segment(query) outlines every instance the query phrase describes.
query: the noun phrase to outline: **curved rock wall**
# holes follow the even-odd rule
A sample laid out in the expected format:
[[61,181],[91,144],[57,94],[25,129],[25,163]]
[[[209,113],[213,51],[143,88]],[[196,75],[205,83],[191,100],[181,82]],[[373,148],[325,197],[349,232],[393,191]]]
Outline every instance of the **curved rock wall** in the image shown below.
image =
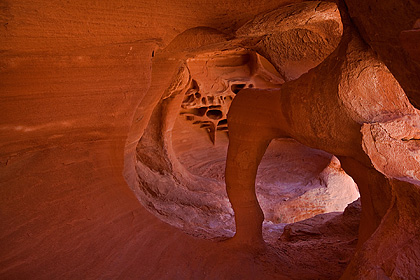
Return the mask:
[[[36,0],[22,2],[5,0],[0,5],[0,84],[1,92],[0,145],[0,279],[292,279],[338,279],[346,269],[343,279],[370,279],[374,278],[417,279],[419,274],[419,232],[418,142],[416,111],[408,104],[397,118],[376,119],[365,124],[359,119],[352,119],[349,126],[332,122],[340,139],[351,142],[358,154],[368,154],[375,168],[367,167],[368,157],[354,161],[352,153],[339,157],[343,168],[358,184],[376,192],[362,193],[362,223],[359,229],[361,242],[354,256],[356,226],[354,209],[334,218],[322,217],[290,230],[292,234],[277,245],[269,247],[244,247],[234,243],[206,241],[189,236],[157,219],[140,204],[129,187],[138,184],[143,169],[137,165],[136,148],[148,125],[158,113],[156,107],[162,98],[170,98],[170,92],[182,90],[192,82],[185,78],[187,53],[204,53],[234,45],[263,53],[290,84],[284,87],[293,89],[299,79],[314,76],[303,74],[323,61],[334,48],[319,53],[326,36],[313,34],[315,30],[340,30],[339,25],[330,29],[316,21],[306,30],[273,32],[269,35],[236,33],[240,27],[269,15],[299,23],[299,11],[314,11],[332,4],[309,3],[291,13],[286,17],[278,17],[277,8],[300,1],[158,1],[43,2]],[[362,46],[377,62],[377,86],[389,81],[383,77],[389,75],[382,62],[396,78],[412,103],[418,108],[419,72],[415,46],[419,6],[413,1],[346,1],[350,15],[365,42]],[[143,155],[153,159],[153,164],[171,174],[174,169],[164,152],[152,145]],[[268,50],[287,47],[282,37],[294,43],[314,38],[314,43],[296,49],[300,55],[284,52],[278,56]],[[362,94],[376,89],[388,96],[391,87],[363,87],[364,83],[355,83]],[[175,38],[187,30],[196,36],[196,41],[176,42]],[[314,129],[325,120],[319,118],[322,107],[316,106],[312,109]],[[294,137],[310,146],[320,140],[299,135],[297,130]],[[347,138],[348,131],[359,131],[363,124],[363,135]],[[346,7],[340,2],[339,8],[346,25]],[[402,91],[397,90],[399,104],[406,104]],[[368,116],[372,110],[362,109],[354,115]],[[370,72],[359,71],[363,80],[369,81]],[[404,129],[398,124],[408,119],[412,123]],[[342,65],[345,53],[334,53]],[[358,102],[349,102],[353,108],[366,108]],[[281,233],[272,231],[270,238],[278,239]],[[324,83],[333,87],[332,78],[328,77]],[[300,64],[306,51],[310,57]],[[156,134],[151,130],[148,134],[151,140]],[[299,110],[299,105],[284,103]],[[305,237],[295,237],[294,232],[299,232]],[[328,231],[330,238],[320,238]],[[330,56],[330,65],[334,65],[334,57]],[[177,56],[172,52],[178,45]],[[340,156],[339,150],[330,151]],[[342,88],[354,86],[341,84]],[[394,179],[384,178],[383,173]]]

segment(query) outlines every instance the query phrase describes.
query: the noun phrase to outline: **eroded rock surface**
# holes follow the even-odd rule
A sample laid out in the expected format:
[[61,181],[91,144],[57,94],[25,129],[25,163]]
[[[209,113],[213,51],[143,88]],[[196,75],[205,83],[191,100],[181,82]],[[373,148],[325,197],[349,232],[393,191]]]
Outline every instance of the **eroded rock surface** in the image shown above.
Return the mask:
[[[405,37],[402,33],[405,31],[412,30],[419,17],[420,11],[420,3],[417,1],[398,1],[388,0],[379,2],[373,1],[367,1],[345,0],[349,12],[362,37],[379,56],[380,58],[387,66],[401,85],[407,95],[412,103],[416,108],[420,108],[420,65],[415,55],[413,58],[413,51],[404,49],[413,43],[418,45],[418,37],[412,33]],[[406,42],[406,43],[401,42],[400,38]]]
[[[226,279],[338,279],[418,279],[420,274],[418,155],[418,113],[407,100],[419,109],[419,3],[408,0],[346,0],[327,3],[295,0],[228,1],[83,1],[5,1],[0,4],[0,83],[1,93],[0,144],[0,279]],[[171,133],[177,118],[194,117],[206,127],[188,121],[203,143],[217,149],[227,144],[225,127],[226,107],[207,108],[203,116],[187,113],[179,117],[182,102],[191,95],[196,81],[200,94],[209,94],[202,80],[207,74],[194,71],[193,60],[200,58],[196,66],[215,55],[232,52],[255,54],[261,70],[257,76],[239,60],[247,75],[223,85],[228,96],[247,96],[252,85],[274,95],[279,84],[282,92],[290,92],[282,102],[281,111],[293,110],[287,121],[296,121],[293,137],[306,145],[336,154],[343,169],[356,181],[361,192],[362,209],[358,240],[354,239],[358,215],[327,214],[289,226],[289,240],[279,240],[285,225],[265,221],[265,239],[275,245],[249,243],[247,247],[233,241],[215,242],[191,237],[155,217],[143,206],[167,211],[161,215],[173,216],[178,226],[187,225],[198,229],[204,221],[217,217],[234,228],[232,212],[228,199],[220,200],[225,188],[213,179],[223,180],[221,163],[214,163],[215,170],[198,164],[200,158],[213,153],[211,148],[201,152],[192,165],[183,165],[180,157],[199,144],[172,145]],[[266,112],[273,100],[265,94],[253,99],[246,112],[252,116],[244,122],[251,125],[258,115],[278,116]],[[332,182],[341,170],[334,167],[330,176],[322,172],[330,158],[313,179]],[[132,190],[165,200],[139,202]],[[260,180],[275,177],[262,160]],[[190,168],[205,174],[217,174],[204,184]],[[355,27],[354,41],[340,35],[350,26]],[[230,71],[223,63],[212,79]],[[184,110],[195,110],[198,105],[186,101]],[[258,212],[255,219],[244,221],[261,227]],[[214,142],[206,130],[215,127]],[[178,219],[180,211],[188,214],[188,220]],[[252,111],[265,97],[261,110]],[[202,231],[196,234],[203,237],[208,232]],[[347,20],[347,8],[353,20]]]
[[[324,152],[308,148],[290,139],[277,139],[272,141],[260,165],[256,180],[257,196],[265,216],[265,221],[273,223],[289,223],[309,218],[320,213],[339,211],[343,211],[345,207],[359,196],[357,187],[353,181],[341,168],[337,159]],[[220,188],[224,188],[224,174],[228,141],[227,135],[220,135],[215,146],[208,141],[204,131],[192,126],[181,117],[176,122],[172,135],[174,150],[180,163],[191,173],[204,178],[216,180]]]
[[362,128],[364,149],[371,159],[376,169],[390,177],[415,184],[420,186],[420,115],[409,115],[389,121],[381,123],[364,124]]
[[[256,170],[270,140],[276,137],[292,137],[309,146],[333,153],[345,161],[344,167],[356,181],[361,193],[362,211],[358,245],[362,253],[364,244],[380,226],[395,198],[394,187],[389,178],[402,179],[411,182],[417,188],[416,174],[420,165],[415,151],[419,148],[414,145],[418,131],[418,112],[408,101],[387,69],[363,43],[358,36],[347,23],[347,19],[343,18],[345,24],[343,38],[335,53],[318,66],[296,80],[286,83],[276,90],[258,90],[250,89],[240,92],[232,104],[229,117],[230,144],[228,154],[226,177],[228,195],[235,211],[236,225],[236,234],[234,238],[238,242],[249,244],[261,240],[262,212],[254,194]],[[374,132],[373,139],[368,140],[367,131],[369,124],[375,122],[379,125],[373,124],[371,130],[378,126],[388,130],[388,139]],[[394,152],[408,158],[408,165],[398,165],[390,156]],[[245,108],[250,108],[251,103],[256,105],[252,115],[258,116],[258,120],[251,119]],[[368,71],[371,83],[367,82],[358,86],[359,79]],[[369,98],[353,95],[362,88],[369,91]],[[360,171],[364,170],[367,177],[363,178],[355,174],[355,164]],[[361,137],[365,138],[363,148],[368,149],[369,160],[362,150]],[[372,170],[370,161],[382,174]],[[376,142],[375,149],[365,142]],[[382,101],[384,93],[391,102]],[[323,84],[318,81],[327,79],[329,84]],[[345,132],[339,129],[340,125],[347,128]],[[385,157],[385,162],[380,162],[379,156]],[[410,250],[405,250],[405,255],[410,256]],[[333,57],[340,54],[344,56],[338,59]],[[398,116],[413,115],[402,119]],[[381,270],[378,275],[389,273]],[[411,143],[401,139],[411,139]],[[406,271],[407,277],[413,273]],[[355,87],[346,87],[350,83]],[[346,277],[351,275],[348,269]],[[362,124],[366,129],[361,130]]]
[[[136,149],[137,157],[136,167],[137,179],[129,185],[147,208],[166,221],[192,234],[213,237],[220,235],[230,236],[232,231],[232,216],[223,183],[203,177],[200,173],[190,174],[174,155],[172,138],[178,137],[172,132],[177,114],[183,116],[188,122],[206,131],[212,144],[216,144],[219,132],[228,132],[227,113],[234,97],[241,90],[248,88],[270,89],[279,87],[286,78],[279,73],[278,68],[284,74],[300,71],[299,76],[307,70],[297,67],[286,70],[272,65],[269,61],[250,49],[254,47],[256,36],[268,37],[276,26],[281,30],[286,26],[286,30],[292,31],[309,29],[322,37],[325,48],[314,59],[313,64],[318,64],[337,46],[342,30],[337,6],[330,3],[312,2],[280,9],[273,15],[259,21],[271,24],[265,27],[267,33],[245,32],[247,28],[259,25],[251,20],[237,34],[237,38],[228,38],[225,34],[209,28],[199,27],[187,30],[174,39],[161,53],[156,52],[155,63],[158,68],[163,61],[170,60],[173,65],[173,75],[168,88],[161,89],[162,99],[157,103],[148,125]],[[289,222],[307,218],[320,213],[345,209],[345,205],[358,197],[356,189],[351,179],[344,184],[342,195],[335,195],[333,189],[339,189],[342,182],[328,182],[314,173],[312,182],[298,178],[293,190],[291,185],[279,186],[286,189],[283,194],[269,198],[270,187],[265,187],[268,191],[263,192],[266,182],[262,183],[261,191],[268,220],[276,222]],[[284,204],[293,205],[294,210],[283,211],[279,203],[290,198],[294,198]],[[293,26],[294,18],[287,16],[292,13],[301,14],[298,26]],[[211,161],[206,158],[200,160],[202,165],[211,168]],[[296,59],[296,65],[307,65],[306,61]],[[295,50],[295,54],[308,52],[304,49]],[[323,176],[328,177],[332,169],[328,169]],[[249,110],[251,118],[253,109],[251,104]],[[318,40],[304,37],[306,41]],[[158,89],[151,88],[150,94]],[[301,167],[295,165],[296,171]],[[325,168],[326,163],[318,172]]]

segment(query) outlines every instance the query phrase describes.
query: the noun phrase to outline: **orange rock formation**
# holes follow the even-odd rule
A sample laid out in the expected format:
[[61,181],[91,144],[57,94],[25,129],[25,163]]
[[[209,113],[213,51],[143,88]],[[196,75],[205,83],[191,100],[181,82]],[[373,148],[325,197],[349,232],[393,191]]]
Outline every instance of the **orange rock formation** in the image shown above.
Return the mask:
[[36,0],[22,2],[5,0],[0,4],[1,26],[0,82],[1,86],[0,157],[1,226],[0,279],[418,279],[420,275],[420,123],[419,4],[414,1],[373,0],[301,1],[160,1],[43,2]]

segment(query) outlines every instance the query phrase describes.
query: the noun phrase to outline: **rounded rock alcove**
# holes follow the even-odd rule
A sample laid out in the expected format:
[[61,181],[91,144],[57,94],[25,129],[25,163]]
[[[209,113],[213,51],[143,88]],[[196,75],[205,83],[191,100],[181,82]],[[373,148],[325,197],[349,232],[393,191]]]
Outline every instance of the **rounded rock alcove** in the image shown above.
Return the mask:
[[[260,167],[256,185],[259,202],[252,202],[254,210],[262,206],[265,212],[264,235],[260,231],[262,222],[260,213],[249,218],[246,211],[241,212],[242,249],[262,243],[262,235],[275,254],[268,259],[286,270],[296,267],[301,274],[294,279],[330,278],[332,274],[338,278],[349,263],[357,244],[362,245],[379,226],[391,202],[391,182],[371,166],[371,162],[364,149],[375,145],[369,137],[369,129],[378,130],[383,122],[393,115],[412,114],[408,101],[398,84],[386,68],[347,23],[344,34],[339,11],[334,3],[316,2],[305,2],[260,15],[229,35],[207,27],[198,27],[187,30],[180,34],[164,49],[154,52],[151,83],[147,95],[140,103],[126,148],[125,178],[142,204],[159,218],[193,236],[218,240],[235,235],[226,242],[214,243],[221,250],[238,240],[238,210],[232,211],[233,200],[228,200],[223,180],[224,161],[229,131],[231,143],[235,141],[232,124],[244,126],[248,121],[258,131],[263,131],[266,124],[285,129],[294,140],[273,139]],[[350,174],[358,184],[361,197],[360,202],[351,203],[342,214],[332,213],[317,214],[328,210],[338,203],[331,201],[326,204],[324,198],[342,196],[341,189],[326,187],[345,182],[350,186],[350,197],[358,195],[353,181],[344,173],[343,169]],[[244,161],[238,160],[235,165],[258,167],[259,155],[234,150],[239,158],[245,155]],[[242,169],[228,185],[233,185],[245,175],[250,191],[241,197],[254,199],[255,195],[253,179]],[[292,184],[298,176],[300,181],[291,188],[305,203],[281,191]],[[233,122],[227,121],[225,114],[235,112],[240,116]],[[388,102],[385,88],[391,88],[390,94],[397,103]],[[385,78],[372,84],[368,79],[376,76]],[[135,123],[146,119],[147,127]],[[307,217],[300,214],[317,215],[299,222]],[[253,121],[253,117],[261,120],[261,125]],[[319,194],[319,199],[306,202]],[[361,104],[354,105],[354,100],[361,100]],[[241,196],[240,190],[236,189],[236,197]],[[280,160],[289,156],[289,162]],[[277,195],[279,200],[271,199]]]
[[[277,85],[267,81],[263,84],[260,72],[268,73],[268,69],[259,70],[263,67],[261,62],[263,58],[257,54],[246,54],[247,59],[241,59],[243,65],[228,66],[229,72],[219,66],[223,64],[219,60],[227,61],[239,55],[235,53],[212,57],[204,56],[189,61],[190,71],[193,81],[193,86],[186,94],[181,106],[180,112],[175,121],[171,136],[173,148],[177,159],[187,171],[195,176],[207,179],[212,179],[221,189],[225,188],[224,181],[224,176],[228,143],[228,128],[226,116],[229,106],[236,94],[233,90],[237,89],[239,84],[241,89],[254,87],[261,88],[275,87]],[[264,227],[267,238],[270,232],[281,230],[286,224],[308,219],[318,214],[333,212],[342,212],[348,204],[357,199],[359,195],[356,184],[341,168],[338,159],[330,154],[306,147],[291,139],[274,139],[270,145],[259,167],[256,184],[257,197],[265,215]],[[219,78],[226,72],[222,87],[211,83]],[[282,81],[275,72],[271,72],[272,76],[271,80],[281,85]],[[215,121],[212,115],[213,111],[217,111],[219,117]],[[251,70],[249,65],[259,65],[255,69]],[[211,90],[215,88],[222,88],[219,92]],[[203,102],[202,96],[209,101]],[[254,62],[248,59],[253,56]],[[194,69],[201,69],[196,73]]]
[[[56,1],[5,1],[1,3],[2,34],[1,71],[2,105],[0,173],[2,187],[0,279],[286,279],[291,280],[336,279],[420,279],[420,23],[420,1],[371,0],[313,1],[290,0],[236,1],[83,1]],[[353,195],[357,195],[355,182],[361,197],[342,210]]]
[[[164,98],[156,107],[150,123],[137,147],[137,169],[142,185],[140,199],[148,209],[165,221],[193,235],[208,238],[220,238],[233,236],[233,214],[225,192],[224,173],[228,143],[228,131],[227,114],[231,103],[235,97],[237,89],[252,88],[275,88],[285,82],[266,59],[254,52],[241,49],[237,50],[201,54],[187,60],[184,72],[189,74],[187,85],[173,97]],[[261,163],[256,184],[258,198],[265,215],[265,235],[274,230],[280,230],[287,224],[310,218],[318,214],[332,212],[341,212],[359,196],[356,184],[341,168],[338,159],[330,154],[306,147],[291,139],[277,139],[272,141]]]
[[[341,37],[342,27],[339,14],[334,4],[304,3],[303,17],[308,17],[307,21],[294,22],[293,17],[284,17],[296,7],[290,6],[283,12],[269,14],[265,20],[268,24],[261,25],[263,32],[252,29],[256,25],[252,20],[237,31],[235,39],[215,30],[202,27],[187,30],[176,38],[163,50],[155,53],[153,66],[157,73],[162,69],[176,69],[170,75],[153,77],[150,92],[161,96],[160,100],[153,101],[155,105],[148,124],[136,148],[136,178],[131,186],[139,199],[147,209],[165,221],[192,235],[208,238],[232,236],[234,232],[233,212],[227,197],[224,182],[224,168],[228,143],[228,129],[227,114],[231,103],[240,90],[250,88],[258,89],[277,88],[286,81],[294,80],[321,62],[335,49]],[[357,188],[353,181],[343,172],[337,159],[327,153],[308,148],[290,139],[273,140],[260,167],[260,174],[257,181],[257,192],[266,217],[266,226],[284,224],[305,219],[320,213],[342,210],[358,196]],[[278,58],[270,57],[268,37],[279,42]],[[289,45],[300,45],[303,39],[304,47],[289,50]],[[269,21],[282,27],[275,31]],[[339,185],[345,186],[343,191],[333,187]],[[266,54],[273,64],[261,54]],[[167,81],[165,86],[160,77]],[[277,18],[284,18],[279,23]]]

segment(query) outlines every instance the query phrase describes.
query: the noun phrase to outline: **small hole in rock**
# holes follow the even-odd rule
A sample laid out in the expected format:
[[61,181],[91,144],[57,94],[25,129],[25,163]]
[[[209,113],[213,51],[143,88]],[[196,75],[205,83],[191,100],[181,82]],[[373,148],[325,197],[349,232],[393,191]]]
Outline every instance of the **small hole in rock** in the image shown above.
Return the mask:
[[218,125],[227,125],[227,119],[222,119],[224,120],[220,120],[218,123]]
[[206,107],[202,107],[198,109],[197,108],[196,115],[199,116],[204,116],[204,115],[206,112],[208,108]]
[[222,118],[223,117],[223,113],[219,110],[210,110],[208,111],[207,111],[206,115],[211,119],[217,120]]
[[247,85],[245,84],[233,84],[231,87],[232,92],[234,92],[236,94]]

